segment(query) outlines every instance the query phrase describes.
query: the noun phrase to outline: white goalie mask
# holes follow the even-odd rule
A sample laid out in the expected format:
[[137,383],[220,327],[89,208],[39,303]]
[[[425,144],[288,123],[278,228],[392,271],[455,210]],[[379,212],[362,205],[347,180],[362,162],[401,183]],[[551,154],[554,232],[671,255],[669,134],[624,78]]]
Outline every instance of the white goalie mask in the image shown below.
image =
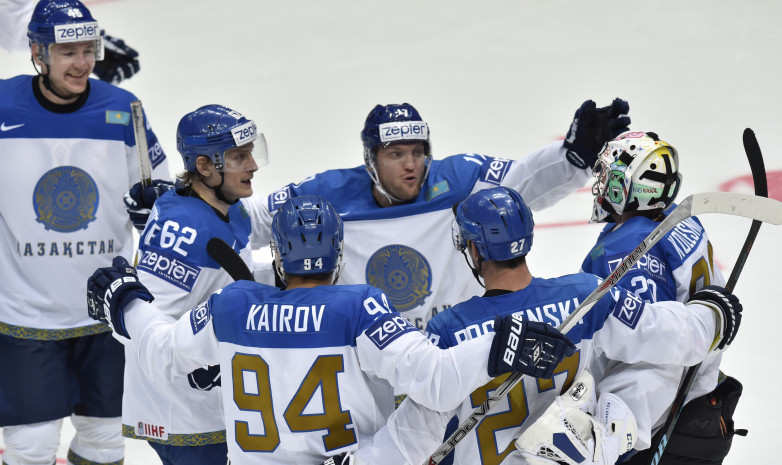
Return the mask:
[[677,150],[652,132],[637,132],[627,131],[604,146],[593,169],[595,179],[592,190],[594,196],[593,211],[590,223],[614,221],[612,215],[620,216],[625,212],[664,209],[672,204],[678,192],[682,177],[679,171],[679,160]]

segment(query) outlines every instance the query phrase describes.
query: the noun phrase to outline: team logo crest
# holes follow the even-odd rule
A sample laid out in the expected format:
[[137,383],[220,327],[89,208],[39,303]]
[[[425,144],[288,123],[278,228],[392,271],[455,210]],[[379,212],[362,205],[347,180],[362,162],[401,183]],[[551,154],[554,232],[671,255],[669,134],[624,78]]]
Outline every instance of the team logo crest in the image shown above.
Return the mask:
[[427,296],[431,294],[432,271],[430,265],[422,254],[412,248],[397,244],[386,246],[375,252],[368,261],[366,271],[366,277],[367,283],[380,289],[386,294],[391,302],[398,311],[403,312],[422,305]]
[[71,166],[61,166],[48,171],[40,179],[35,187],[33,198],[33,206],[37,216],[36,220],[44,225],[47,230],[51,230],[68,233],[87,228],[89,223],[96,219],[95,214],[99,204],[99,198],[97,186],[89,174],[79,168]]

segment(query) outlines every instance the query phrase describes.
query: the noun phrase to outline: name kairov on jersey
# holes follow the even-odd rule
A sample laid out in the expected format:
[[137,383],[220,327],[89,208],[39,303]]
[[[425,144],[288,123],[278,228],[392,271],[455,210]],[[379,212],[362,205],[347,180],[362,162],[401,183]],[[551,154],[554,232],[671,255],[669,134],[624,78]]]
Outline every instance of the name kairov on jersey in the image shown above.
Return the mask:
[[290,332],[297,333],[320,332],[325,308],[325,304],[301,305],[282,304],[278,303],[272,304],[253,304],[248,311],[245,330],[260,332]]

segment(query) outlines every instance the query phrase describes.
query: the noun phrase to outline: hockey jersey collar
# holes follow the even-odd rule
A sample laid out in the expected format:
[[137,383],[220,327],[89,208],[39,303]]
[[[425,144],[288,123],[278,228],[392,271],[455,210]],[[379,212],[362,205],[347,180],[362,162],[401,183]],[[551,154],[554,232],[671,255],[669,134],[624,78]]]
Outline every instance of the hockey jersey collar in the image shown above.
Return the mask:
[[81,94],[80,94],[77,100],[71,103],[63,105],[54,103],[48,100],[41,91],[39,85],[40,76],[34,76],[32,80],[31,79],[33,93],[36,99],[43,108],[51,112],[61,114],[65,114],[74,112],[81,108],[86,102],[90,93],[90,84],[88,80],[86,90]]

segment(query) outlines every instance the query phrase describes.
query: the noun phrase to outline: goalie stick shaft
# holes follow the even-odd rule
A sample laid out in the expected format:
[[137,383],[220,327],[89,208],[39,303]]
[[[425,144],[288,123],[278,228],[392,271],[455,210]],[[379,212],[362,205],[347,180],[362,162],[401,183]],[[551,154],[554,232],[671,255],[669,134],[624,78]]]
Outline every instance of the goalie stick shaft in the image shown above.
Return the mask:
[[138,155],[141,183],[142,187],[148,187],[151,183],[151,167],[149,155],[142,104],[140,100],[131,102],[131,113],[134,130],[134,134]]
[[207,242],[207,252],[211,258],[217,262],[235,281],[244,280],[254,281],[254,277],[252,273],[245,262],[233,248],[220,238],[214,237]]
[[[685,400],[690,391],[696,377],[700,369],[701,363],[694,366],[689,367],[680,384],[668,416],[661,429],[662,433],[653,443],[651,449],[654,453],[651,460],[650,465],[658,465],[663,455],[669,439],[683,409]],[[768,189],[765,168],[761,150],[754,133],[751,129],[745,128],[743,135],[743,143],[750,166],[754,185],[755,195],[761,197],[768,197]],[[742,271],[763,221],[753,220],[750,229],[725,287],[729,291],[733,290]]]
[[[566,335],[591,309],[626,273],[649,249],[684,219],[703,213],[720,213],[746,217],[774,224],[782,224],[782,202],[755,196],[731,193],[712,192],[690,195],[681,202],[616,268],[574,311],[557,329]],[[423,465],[435,465],[440,463],[471,430],[475,428],[490,411],[492,407],[504,397],[524,376],[518,372],[513,372],[497,389],[462,422],[456,430],[429,458]]]

